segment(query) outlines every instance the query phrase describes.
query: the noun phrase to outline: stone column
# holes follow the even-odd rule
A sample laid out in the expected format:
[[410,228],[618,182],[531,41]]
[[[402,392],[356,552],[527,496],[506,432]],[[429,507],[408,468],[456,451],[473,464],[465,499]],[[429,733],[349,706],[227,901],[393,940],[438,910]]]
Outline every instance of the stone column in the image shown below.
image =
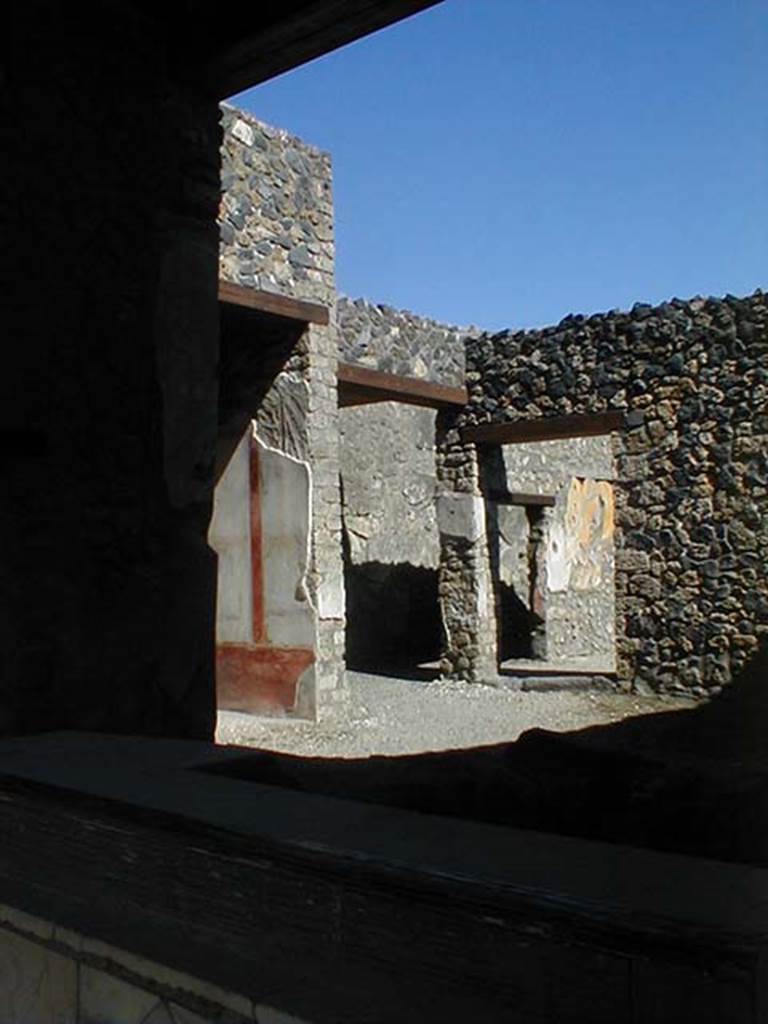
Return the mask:
[[478,458],[475,446],[462,443],[455,423],[455,413],[441,411],[437,416],[436,443],[438,490],[437,499],[437,516],[440,535],[439,595],[445,635],[445,649],[440,667],[444,674],[473,681],[492,679],[498,674],[497,645],[497,628],[489,557],[484,498],[480,495]]
[[[631,690],[635,676],[638,657],[641,653],[641,640],[627,635],[627,622],[628,614],[635,611],[633,599],[629,592],[629,582],[633,572],[646,570],[650,560],[646,552],[626,548],[625,535],[631,519],[637,512],[629,508],[625,476],[629,467],[625,466],[627,455],[627,440],[623,432],[613,432],[611,438],[612,450],[617,469],[617,477],[615,489],[615,530],[614,534],[615,552],[615,626],[616,676],[618,686],[623,690]],[[642,422],[636,422],[629,433],[636,435],[644,430]],[[644,689],[641,684],[638,689]]]
[[551,508],[542,508],[534,511],[539,514],[533,515],[528,509],[529,535],[529,571],[531,576],[530,599],[530,609],[533,625],[531,632],[531,657],[545,661],[548,657],[547,618],[547,598],[548,588],[546,551],[552,517]]
[[311,565],[309,577],[310,596],[316,611],[316,715],[322,716],[323,709],[340,694],[344,678],[345,602],[342,554],[337,383],[337,352],[335,315],[328,327],[310,325],[306,339],[308,362],[309,401],[307,419],[307,436],[311,474],[312,508]]

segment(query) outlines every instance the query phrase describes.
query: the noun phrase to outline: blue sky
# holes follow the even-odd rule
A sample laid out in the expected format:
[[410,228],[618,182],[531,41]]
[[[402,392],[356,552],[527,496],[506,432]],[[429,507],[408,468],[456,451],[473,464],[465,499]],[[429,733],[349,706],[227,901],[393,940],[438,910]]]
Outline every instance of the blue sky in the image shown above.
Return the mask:
[[590,312],[696,294],[746,294],[768,282],[768,0],[447,0],[443,4],[233,98],[234,103],[330,152],[333,156],[338,290],[459,324],[496,329],[554,323],[569,312]]

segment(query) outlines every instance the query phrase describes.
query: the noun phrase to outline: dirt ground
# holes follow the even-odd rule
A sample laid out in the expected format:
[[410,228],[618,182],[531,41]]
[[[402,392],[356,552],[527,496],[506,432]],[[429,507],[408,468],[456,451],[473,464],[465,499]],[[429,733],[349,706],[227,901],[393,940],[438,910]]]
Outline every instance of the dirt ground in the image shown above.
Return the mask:
[[351,757],[459,749],[511,741],[533,727],[563,732],[630,719],[642,715],[693,708],[689,700],[637,696],[598,691],[523,692],[495,686],[442,680],[424,682],[351,672],[347,674],[348,700],[331,709],[319,723],[286,718],[261,718],[234,712],[220,712],[216,741],[308,756]]

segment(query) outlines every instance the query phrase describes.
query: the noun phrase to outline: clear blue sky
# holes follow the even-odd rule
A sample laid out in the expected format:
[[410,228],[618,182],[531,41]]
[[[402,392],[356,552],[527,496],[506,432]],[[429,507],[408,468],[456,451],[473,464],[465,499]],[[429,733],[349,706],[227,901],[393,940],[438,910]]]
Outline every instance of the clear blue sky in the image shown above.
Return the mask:
[[234,103],[330,152],[334,163],[338,290],[453,322],[495,329],[553,323],[569,312],[590,312],[696,294],[745,294],[768,285],[768,0],[446,0],[443,4],[233,98]]

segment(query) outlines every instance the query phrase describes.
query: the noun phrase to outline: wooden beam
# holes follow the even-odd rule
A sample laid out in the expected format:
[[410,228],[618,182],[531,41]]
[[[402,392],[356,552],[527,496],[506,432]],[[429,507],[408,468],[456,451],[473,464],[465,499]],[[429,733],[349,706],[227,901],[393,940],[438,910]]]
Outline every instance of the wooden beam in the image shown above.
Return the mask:
[[347,363],[338,363],[339,406],[343,407],[389,401],[435,408],[461,406],[466,405],[468,398],[467,388],[444,385],[416,378],[395,375]]
[[325,326],[329,323],[329,311],[327,307],[311,302],[243,286],[220,280],[218,297],[219,302],[257,310],[257,311],[308,323],[312,323]]
[[[232,95],[441,2],[441,0],[309,0],[299,3],[256,5],[250,15],[241,16],[234,22],[236,31],[224,38],[220,37],[222,19],[209,29],[210,42],[205,38],[198,40],[203,64],[197,69],[205,84],[221,98]],[[275,16],[274,7],[288,9]]]
[[539,419],[491,423],[467,427],[460,431],[463,442],[483,444],[496,444],[500,445],[600,435],[623,429],[625,425],[625,414],[617,410],[595,414],[546,417]]
[[544,495],[521,492],[511,492],[495,490],[491,490],[485,494],[486,498],[499,504],[515,506],[552,507],[556,504],[556,498],[552,495]]

